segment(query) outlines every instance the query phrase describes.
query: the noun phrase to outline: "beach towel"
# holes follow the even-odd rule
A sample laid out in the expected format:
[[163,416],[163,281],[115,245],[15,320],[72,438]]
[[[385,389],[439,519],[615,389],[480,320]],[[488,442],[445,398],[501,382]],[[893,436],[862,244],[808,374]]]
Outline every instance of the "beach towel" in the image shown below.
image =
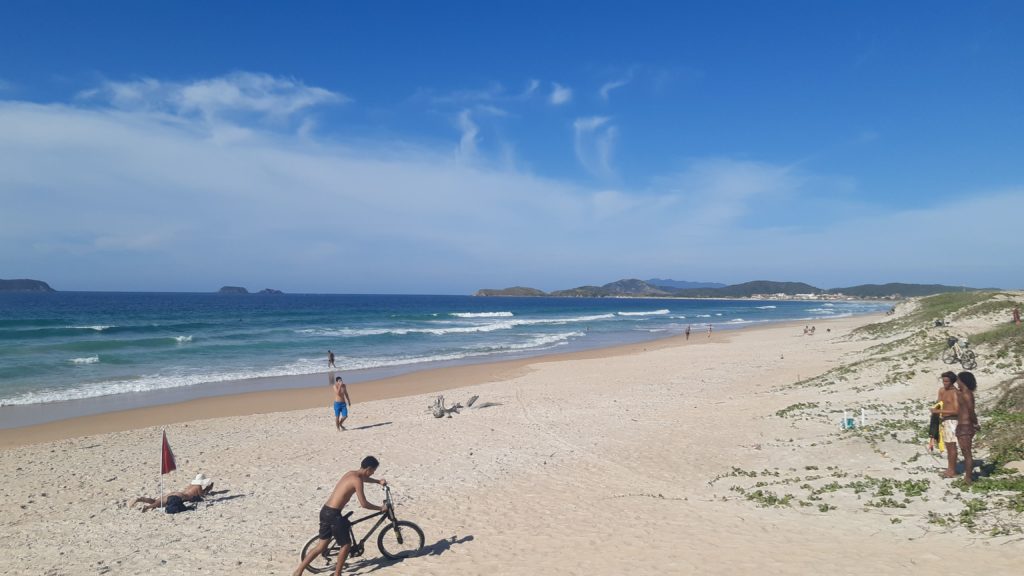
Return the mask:
[[[937,414],[932,414],[929,426],[929,434],[931,438],[938,438],[938,448],[940,451],[945,450],[945,446],[940,429],[941,417]],[[939,401],[932,407],[941,410],[943,406],[943,401]]]

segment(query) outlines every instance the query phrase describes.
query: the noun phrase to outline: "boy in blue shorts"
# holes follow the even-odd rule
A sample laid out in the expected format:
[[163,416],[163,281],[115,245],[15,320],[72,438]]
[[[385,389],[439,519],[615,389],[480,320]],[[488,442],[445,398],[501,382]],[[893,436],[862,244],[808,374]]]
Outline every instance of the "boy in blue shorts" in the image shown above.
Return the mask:
[[333,407],[334,407],[336,426],[336,430],[345,430],[343,423],[348,416],[348,404],[352,404],[347,391],[347,387],[340,376],[334,379],[333,385],[335,396]]

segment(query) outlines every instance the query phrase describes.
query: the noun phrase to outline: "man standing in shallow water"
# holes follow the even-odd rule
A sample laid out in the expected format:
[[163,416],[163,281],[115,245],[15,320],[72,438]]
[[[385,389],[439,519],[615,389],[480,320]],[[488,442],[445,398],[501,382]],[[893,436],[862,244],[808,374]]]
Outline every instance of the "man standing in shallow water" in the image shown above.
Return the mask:
[[294,576],[300,576],[312,561],[325,550],[332,536],[339,546],[335,575],[339,576],[350,549],[350,522],[341,512],[354,493],[361,507],[369,510],[384,511],[384,506],[371,505],[366,499],[364,493],[364,481],[386,486],[387,482],[383,479],[375,479],[371,477],[379,466],[378,460],[372,456],[367,456],[362,460],[360,469],[346,472],[339,480],[320,512],[319,542],[305,557],[294,572]]

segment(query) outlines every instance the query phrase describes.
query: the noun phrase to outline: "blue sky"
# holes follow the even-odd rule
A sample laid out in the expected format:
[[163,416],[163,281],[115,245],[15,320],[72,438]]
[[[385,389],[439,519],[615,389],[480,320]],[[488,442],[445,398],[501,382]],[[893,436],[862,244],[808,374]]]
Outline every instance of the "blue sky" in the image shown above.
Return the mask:
[[896,281],[1024,288],[1024,236],[1017,231],[1024,208],[1024,4],[1016,2],[807,2],[692,3],[397,2],[11,2],[0,5],[0,277],[37,277],[65,290],[213,290],[225,283],[306,292],[467,293],[481,287],[527,285],[549,290],[635,277],[734,282],[762,279],[805,281],[823,287]]

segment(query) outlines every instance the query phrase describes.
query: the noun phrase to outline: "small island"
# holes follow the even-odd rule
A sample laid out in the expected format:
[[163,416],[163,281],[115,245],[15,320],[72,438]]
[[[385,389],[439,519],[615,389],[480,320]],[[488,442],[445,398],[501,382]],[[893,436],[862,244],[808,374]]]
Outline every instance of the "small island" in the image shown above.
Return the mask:
[[218,294],[249,294],[247,289],[243,287],[233,286],[224,286],[218,290]]
[[8,280],[0,279],[0,292],[57,292],[45,282],[39,280],[25,279],[14,279]]
[[499,289],[480,289],[473,295],[478,296],[529,296],[533,297],[540,296],[547,296],[547,293],[539,289],[524,287],[509,287],[511,288]]

